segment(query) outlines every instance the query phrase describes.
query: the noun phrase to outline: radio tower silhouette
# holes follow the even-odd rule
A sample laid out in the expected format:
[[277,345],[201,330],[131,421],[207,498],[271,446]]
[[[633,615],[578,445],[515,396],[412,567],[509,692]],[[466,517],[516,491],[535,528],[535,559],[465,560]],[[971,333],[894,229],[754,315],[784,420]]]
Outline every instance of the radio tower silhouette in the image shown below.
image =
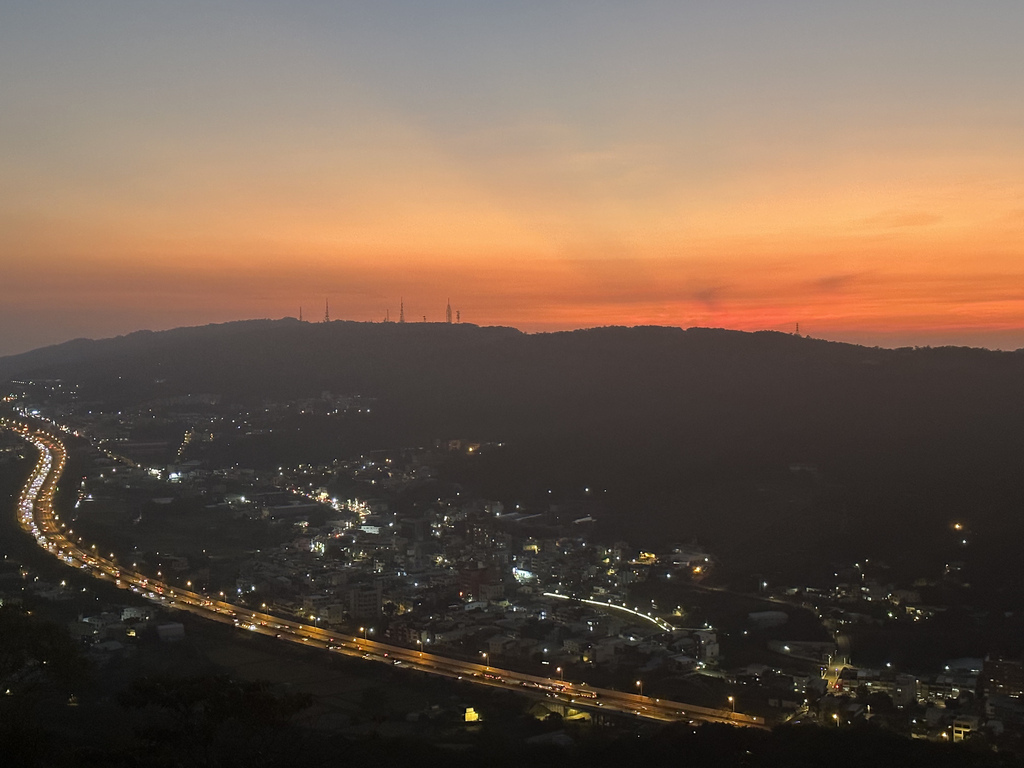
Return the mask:
[[446,324],[452,324],[452,309],[450,305],[450,300],[449,298],[446,308]]
[[400,309],[399,324],[405,324],[404,305],[404,298],[400,302]]
[[300,305],[299,312],[299,321],[302,322],[303,320],[303,313],[302,308]]
[[329,300],[325,298],[325,308],[324,323],[330,323],[329,306]]

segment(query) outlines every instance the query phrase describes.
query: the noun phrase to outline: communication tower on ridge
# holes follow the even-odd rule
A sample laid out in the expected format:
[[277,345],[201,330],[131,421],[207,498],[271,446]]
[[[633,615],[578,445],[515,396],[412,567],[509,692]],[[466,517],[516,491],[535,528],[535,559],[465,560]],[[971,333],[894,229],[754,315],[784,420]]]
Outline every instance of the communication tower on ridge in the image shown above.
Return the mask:
[[446,324],[452,324],[453,321],[452,316],[452,309],[450,303],[450,298],[447,303],[446,310]]
[[404,298],[400,302],[400,309],[399,324],[405,324],[404,305]]
[[324,323],[330,323],[329,306],[329,300],[325,299],[325,308]]
[[299,312],[299,321],[302,322],[303,320],[303,313],[302,308],[300,305]]

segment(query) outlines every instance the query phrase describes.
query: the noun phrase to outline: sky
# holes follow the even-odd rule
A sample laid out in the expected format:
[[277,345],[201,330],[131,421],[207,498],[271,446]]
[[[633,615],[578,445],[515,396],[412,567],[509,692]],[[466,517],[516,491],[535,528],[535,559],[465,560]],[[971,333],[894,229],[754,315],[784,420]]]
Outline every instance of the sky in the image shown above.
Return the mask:
[[721,0],[663,2],[376,0],[204,1],[0,0],[0,356],[62,341],[242,319],[297,316],[353,320],[396,319],[442,321],[447,300],[463,321],[535,331],[645,324],[779,330],[879,346],[962,344],[1012,350],[1024,344],[1024,2]]

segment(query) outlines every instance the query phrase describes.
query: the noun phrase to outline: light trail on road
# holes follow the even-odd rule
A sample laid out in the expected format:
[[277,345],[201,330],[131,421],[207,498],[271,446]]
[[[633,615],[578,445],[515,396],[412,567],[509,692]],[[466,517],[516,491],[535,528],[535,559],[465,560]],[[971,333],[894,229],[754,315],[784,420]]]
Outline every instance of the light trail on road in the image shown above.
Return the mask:
[[120,565],[76,544],[63,533],[63,525],[53,507],[55,490],[65,466],[67,453],[61,437],[9,418],[0,418],[0,426],[18,434],[39,451],[39,457],[19,496],[17,509],[20,526],[33,537],[39,546],[69,566],[132,591],[164,607],[187,611],[203,618],[284,641],[349,656],[483,685],[550,698],[565,706],[596,712],[612,712],[662,722],[716,722],[767,729],[764,718],[631,693],[590,686],[583,683],[547,678],[361,638],[267,614],[171,585]]

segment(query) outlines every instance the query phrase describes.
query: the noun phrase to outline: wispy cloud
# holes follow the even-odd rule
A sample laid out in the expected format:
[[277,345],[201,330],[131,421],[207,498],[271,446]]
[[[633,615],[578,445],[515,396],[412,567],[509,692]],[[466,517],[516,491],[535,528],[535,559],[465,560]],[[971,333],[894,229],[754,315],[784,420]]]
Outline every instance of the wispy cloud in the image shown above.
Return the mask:
[[837,273],[839,274],[826,275],[811,281],[810,286],[811,290],[817,293],[842,293],[846,292],[856,284],[864,281],[865,273]]
[[942,221],[943,217],[929,212],[899,209],[892,209],[855,221],[852,226],[859,229],[888,229],[912,227],[923,227],[932,225]]

